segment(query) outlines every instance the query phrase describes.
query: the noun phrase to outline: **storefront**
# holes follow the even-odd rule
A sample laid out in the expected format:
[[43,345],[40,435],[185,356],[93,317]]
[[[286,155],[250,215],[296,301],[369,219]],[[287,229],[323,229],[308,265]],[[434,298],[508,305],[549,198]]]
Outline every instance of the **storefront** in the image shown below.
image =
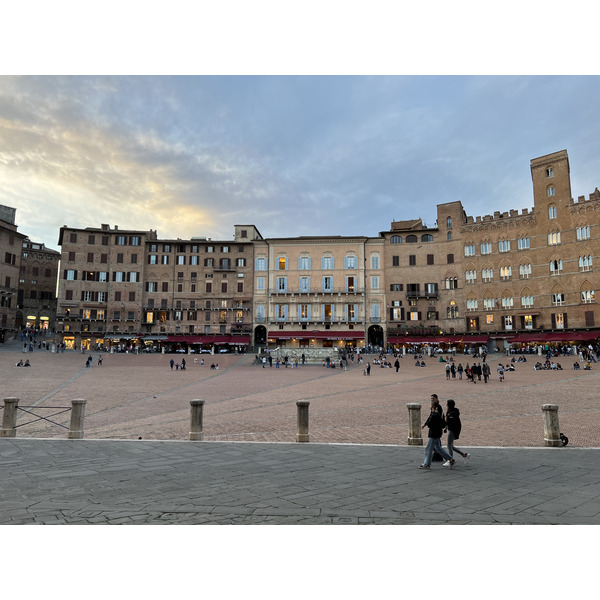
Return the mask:
[[169,335],[160,343],[165,352],[172,353],[208,353],[212,354],[225,353],[244,353],[250,343],[250,335],[237,335],[232,335]]
[[328,348],[340,350],[355,349],[364,348],[365,343],[364,338],[364,331],[302,331],[269,331],[267,340],[268,348],[272,348],[277,347],[295,349]]
[[481,352],[480,348],[487,350],[487,345],[489,341],[489,336],[485,335],[462,335],[440,336],[388,336],[388,347],[391,346],[397,351],[412,351],[417,350],[421,352],[433,353],[438,351],[447,352],[468,353],[469,351],[477,353]]

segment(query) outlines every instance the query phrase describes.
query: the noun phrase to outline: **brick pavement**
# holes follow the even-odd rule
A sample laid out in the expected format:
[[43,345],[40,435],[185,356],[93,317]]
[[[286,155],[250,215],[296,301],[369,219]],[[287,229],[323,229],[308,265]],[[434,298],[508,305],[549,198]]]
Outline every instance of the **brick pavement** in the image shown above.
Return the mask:
[[[488,384],[445,379],[444,364],[429,359],[427,368],[415,368],[410,357],[403,358],[399,375],[392,369],[373,368],[370,377],[362,376],[362,367],[352,366],[347,372],[314,366],[280,369],[252,365],[252,357],[202,355],[207,365],[194,364],[193,356],[187,356],[187,371],[170,371],[168,363],[172,355],[104,354],[104,366],[84,369],[86,355],[70,352],[58,355],[40,351],[26,354],[34,366],[30,369],[15,368],[14,363],[24,355],[5,345],[0,353],[0,374],[3,384],[2,397],[18,396],[22,404],[42,407],[69,406],[73,398],[87,399],[85,427],[85,438],[187,440],[189,431],[190,399],[205,399],[204,420],[205,440],[294,442],[296,433],[296,400],[310,400],[310,442],[406,445],[408,433],[407,403],[417,401],[427,406],[430,393],[435,392],[443,399],[453,397],[461,411],[463,424],[460,446],[510,446],[539,447],[543,445],[543,421],[541,405],[549,402],[559,404],[560,429],[570,438],[569,447],[600,447],[600,404],[596,396],[600,378],[600,366],[594,365],[593,371],[569,371],[572,360],[560,359],[566,369],[561,372],[533,371],[533,362],[517,364],[517,372],[506,374],[506,381],[501,384],[495,376]],[[40,421],[17,429],[18,438],[59,438],[67,436],[64,430]],[[218,361],[221,369],[212,372],[208,366],[211,361]],[[504,356],[495,356],[491,362],[493,372],[498,361],[506,361]],[[67,413],[62,420],[68,426]]]

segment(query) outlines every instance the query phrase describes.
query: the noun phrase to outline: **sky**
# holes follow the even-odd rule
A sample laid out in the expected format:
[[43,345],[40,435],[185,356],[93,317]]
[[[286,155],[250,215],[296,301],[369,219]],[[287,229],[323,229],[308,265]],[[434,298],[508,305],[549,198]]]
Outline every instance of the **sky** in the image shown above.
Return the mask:
[[323,235],[375,235],[390,228],[391,221],[417,218],[434,227],[437,204],[460,200],[469,216],[533,206],[529,159],[564,149],[569,151],[573,196],[587,195],[600,185],[600,138],[597,127],[597,99],[600,95],[599,76],[453,76],[449,75],[285,76],[0,76],[0,203],[16,208],[19,231],[56,249],[60,226],[99,227],[102,223],[140,230],[156,229],[160,238],[204,236],[224,240],[232,239],[234,224],[255,224],[264,237]]

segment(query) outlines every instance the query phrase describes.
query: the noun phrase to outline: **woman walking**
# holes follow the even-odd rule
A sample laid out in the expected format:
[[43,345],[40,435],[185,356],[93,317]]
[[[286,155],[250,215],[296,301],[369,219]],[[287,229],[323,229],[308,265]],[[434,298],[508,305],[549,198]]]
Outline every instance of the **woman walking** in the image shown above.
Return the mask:
[[455,401],[451,399],[447,400],[446,422],[447,426],[445,431],[448,432],[447,444],[448,452],[452,457],[454,451],[461,455],[464,459],[469,458],[469,453],[465,453],[454,446],[454,441],[458,439],[461,431],[460,411],[455,405]]

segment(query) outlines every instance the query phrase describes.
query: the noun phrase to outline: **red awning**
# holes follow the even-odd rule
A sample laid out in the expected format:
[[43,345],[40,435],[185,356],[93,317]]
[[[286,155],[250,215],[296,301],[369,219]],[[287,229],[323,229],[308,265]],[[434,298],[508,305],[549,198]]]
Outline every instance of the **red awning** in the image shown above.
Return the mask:
[[596,339],[600,336],[600,331],[577,331],[573,332],[547,332],[529,333],[518,334],[509,341],[512,343],[541,343],[564,342],[589,341]]
[[293,338],[304,339],[320,339],[337,340],[360,339],[364,339],[365,336],[364,331],[336,331],[332,330],[316,331],[300,330],[302,331],[272,331],[268,333],[268,338],[277,339],[289,339]]
[[443,343],[452,344],[456,344],[460,343],[465,344],[486,344],[489,340],[489,336],[485,335],[462,335],[464,336],[456,335],[452,336],[425,336],[421,337],[417,336],[388,336],[388,343],[395,344],[438,344]]
[[242,336],[244,335],[232,335],[227,343],[230,345],[248,345],[250,342],[250,336],[248,335]]

